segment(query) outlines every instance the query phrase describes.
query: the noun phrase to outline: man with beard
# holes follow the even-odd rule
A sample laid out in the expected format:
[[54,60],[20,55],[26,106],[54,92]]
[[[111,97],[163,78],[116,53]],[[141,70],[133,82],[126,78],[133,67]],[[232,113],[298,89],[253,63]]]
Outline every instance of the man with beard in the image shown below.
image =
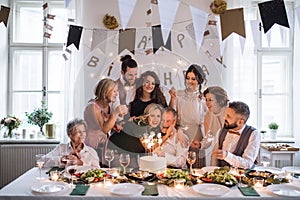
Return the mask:
[[211,164],[213,166],[228,166],[244,168],[250,168],[254,167],[254,162],[258,154],[260,145],[261,138],[256,129],[250,126],[246,125],[250,112],[248,105],[242,102],[236,101],[238,102],[231,102],[225,112],[225,122],[224,127],[220,129],[218,139],[216,140],[214,148],[212,153]]

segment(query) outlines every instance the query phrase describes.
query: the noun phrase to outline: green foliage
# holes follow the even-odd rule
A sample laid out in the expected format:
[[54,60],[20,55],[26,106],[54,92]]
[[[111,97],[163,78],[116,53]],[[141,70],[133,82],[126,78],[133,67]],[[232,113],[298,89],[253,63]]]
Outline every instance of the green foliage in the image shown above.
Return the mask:
[[31,113],[25,112],[25,114],[28,119],[28,123],[34,125],[36,125],[40,127],[40,131],[43,132],[42,129],[45,123],[46,124],[52,117],[53,113],[48,111],[48,108],[46,106],[44,101],[41,101],[41,107],[39,108],[33,109],[35,110]]
[[276,123],[274,122],[272,122],[268,125],[269,129],[277,130],[279,127],[280,126]]

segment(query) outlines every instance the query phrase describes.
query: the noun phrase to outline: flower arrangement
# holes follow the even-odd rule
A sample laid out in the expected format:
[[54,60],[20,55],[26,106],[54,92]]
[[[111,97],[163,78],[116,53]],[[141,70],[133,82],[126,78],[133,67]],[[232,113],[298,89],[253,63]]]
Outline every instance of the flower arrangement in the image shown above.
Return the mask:
[[269,129],[273,130],[277,130],[279,127],[279,125],[277,123],[273,122],[272,122],[268,125]]
[[105,27],[112,30],[117,28],[119,25],[118,21],[117,20],[114,16],[110,16],[109,14],[105,14],[105,16],[103,18],[103,23]]
[[41,108],[37,108],[31,113],[25,112],[25,114],[28,119],[28,123],[31,124],[39,126],[40,130],[44,136],[43,128],[44,124],[46,124],[52,117],[53,113],[48,111],[48,109],[44,101],[41,101]]
[[8,137],[10,137],[11,139],[12,135],[12,131],[13,129],[17,129],[20,125],[21,124],[21,120],[14,116],[6,116],[8,117],[4,117],[1,121],[0,124],[6,127],[7,127],[8,131]]

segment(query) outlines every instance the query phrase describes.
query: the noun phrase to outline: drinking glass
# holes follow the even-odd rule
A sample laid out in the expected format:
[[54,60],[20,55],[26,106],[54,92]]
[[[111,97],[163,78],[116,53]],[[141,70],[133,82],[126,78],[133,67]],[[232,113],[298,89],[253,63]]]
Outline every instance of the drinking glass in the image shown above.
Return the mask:
[[66,166],[67,172],[70,176],[69,175],[70,179],[70,188],[74,188],[73,179],[73,175],[76,173],[77,169],[77,160],[67,160],[67,164]]
[[270,154],[266,153],[262,153],[261,156],[260,161],[262,166],[267,167],[271,166],[270,165],[271,158]]
[[192,165],[196,162],[196,152],[192,151],[189,151],[188,153],[187,160],[188,164],[189,162],[190,168],[190,173],[192,174],[193,173],[192,169]]
[[108,162],[109,170],[111,166],[112,165],[110,165],[112,160],[114,159],[114,151],[110,149],[106,149],[105,154],[105,158]]
[[43,154],[37,154],[36,157],[36,165],[38,166],[39,170],[39,177],[35,178],[39,180],[41,180],[45,178],[41,176],[42,168],[44,166],[45,160],[45,155]]
[[129,165],[130,161],[130,156],[129,154],[125,154],[121,153],[119,159],[120,164],[123,168],[123,174],[127,173],[126,172],[126,167]]
[[66,166],[68,158],[67,160],[67,156],[69,155],[68,150],[68,145],[61,145],[60,148],[60,152],[61,160],[60,158],[61,164],[62,162],[64,166]]

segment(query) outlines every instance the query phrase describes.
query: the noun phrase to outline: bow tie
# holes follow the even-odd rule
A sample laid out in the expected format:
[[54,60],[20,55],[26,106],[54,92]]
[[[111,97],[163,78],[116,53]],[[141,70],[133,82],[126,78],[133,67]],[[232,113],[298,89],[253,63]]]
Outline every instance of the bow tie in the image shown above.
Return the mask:
[[237,131],[231,130],[227,131],[232,134],[240,135],[241,134]]

